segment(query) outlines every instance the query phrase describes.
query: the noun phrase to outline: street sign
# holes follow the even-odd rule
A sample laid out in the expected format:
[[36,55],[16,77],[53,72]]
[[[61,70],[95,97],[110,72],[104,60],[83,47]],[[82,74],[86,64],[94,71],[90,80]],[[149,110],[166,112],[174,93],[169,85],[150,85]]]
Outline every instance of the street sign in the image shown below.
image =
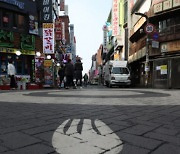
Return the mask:
[[152,48],[159,48],[159,42],[157,41],[152,41]]
[[159,33],[158,32],[154,32],[153,34],[153,38],[154,40],[158,40],[159,37]]
[[145,28],[145,32],[149,34],[153,32],[154,30],[155,29],[153,24],[150,23],[146,25]]

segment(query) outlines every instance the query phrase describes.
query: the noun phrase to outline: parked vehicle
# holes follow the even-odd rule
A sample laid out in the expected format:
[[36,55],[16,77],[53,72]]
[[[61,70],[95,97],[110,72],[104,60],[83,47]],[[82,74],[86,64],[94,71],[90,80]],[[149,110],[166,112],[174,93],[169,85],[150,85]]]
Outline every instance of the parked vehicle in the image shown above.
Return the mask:
[[109,87],[116,86],[130,86],[131,82],[130,77],[130,72],[127,66],[127,61],[119,61],[111,60],[107,62],[106,62],[104,70],[104,77],[105,85]]

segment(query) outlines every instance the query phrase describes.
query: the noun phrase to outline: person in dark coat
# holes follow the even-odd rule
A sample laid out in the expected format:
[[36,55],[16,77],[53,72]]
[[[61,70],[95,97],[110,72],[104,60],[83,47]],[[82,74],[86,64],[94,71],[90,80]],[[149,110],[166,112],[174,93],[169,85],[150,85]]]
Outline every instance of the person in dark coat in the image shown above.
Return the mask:
[[80,81],[80,87],[82,87],[82,75],[83,67],[80,59],[77,59],[75,64],[74,71],[75,69],[75,73],[76,85],[78,85],[78,81]]
[[75,88],[74,82],[73,81],[74,71],[74,67],[71,61],[71,59],[68,59],[66,66],[65,64],[65,69],[66,83],[66,89],[69,89],[70,86],[73,86]]
[[[58,71],[59,79],[60,83],[59,84],[59,88],[63,87],[62,86],[62,85],[64,78],[65,73],[65,69],[63,64],[62,63]],[[64,85],[64,87],[65,87],[65,86]]]
[[86,72],[83,77],[84,79],[84,86],[87,87],[88,81],[88,76]]

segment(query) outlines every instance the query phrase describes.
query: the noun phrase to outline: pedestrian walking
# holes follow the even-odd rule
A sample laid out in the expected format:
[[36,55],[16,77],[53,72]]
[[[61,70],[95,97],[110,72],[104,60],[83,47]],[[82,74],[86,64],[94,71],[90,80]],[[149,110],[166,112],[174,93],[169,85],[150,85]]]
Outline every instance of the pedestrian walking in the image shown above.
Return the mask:
[[9,60],[8,67],[8,75],[10,78],[10,87],[12,90],[16,89],[16,79],[15,81],[16,70],[14,64],[13,65],[12,60]]
[[72,85],[75,89],[75,85],[73,81],[74,73],[74,67],[71,61],[71,59],[68,59],[67,64],[65,66],[65,70],[66,84],[66,89],[69,89]]
[[[65,87],[64,79],[65,73],[65,69],[63,64],[61,64],[59,70],[58,69],[59,81],[59,88],[64,87]],[[64,84],[64,85],[63,86],[63,84]]]
[[84,86],[87,87],[88,81],[88,76],[86,72],[83,77],[84,81]]
[[80,59],[81,58],[77,58],[74,69],[75,70],[75,74],[76,84],[78,87],[78,80],[80,83],[80,87],[82,87],[82,74],[83,68],[82,63]]

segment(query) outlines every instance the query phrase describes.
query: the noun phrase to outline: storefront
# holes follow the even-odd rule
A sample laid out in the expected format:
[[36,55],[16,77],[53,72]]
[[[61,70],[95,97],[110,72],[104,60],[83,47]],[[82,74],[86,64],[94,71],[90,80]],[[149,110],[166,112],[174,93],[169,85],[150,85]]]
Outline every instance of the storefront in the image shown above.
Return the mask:
[[[16,77],[17,81],[25,79],[28,82],[33,82],[34,80],[34,59],[35,51],[25,50],[20,50],[13,48],[6,48],[0,47],[0,67],[1,65],[0,72],[0,85],[9,85],[9,78],[7,72],[7,66],[9,61],[11,60],[15,66],[16,70]],[[20,55],[17,54],[20,53]]]

